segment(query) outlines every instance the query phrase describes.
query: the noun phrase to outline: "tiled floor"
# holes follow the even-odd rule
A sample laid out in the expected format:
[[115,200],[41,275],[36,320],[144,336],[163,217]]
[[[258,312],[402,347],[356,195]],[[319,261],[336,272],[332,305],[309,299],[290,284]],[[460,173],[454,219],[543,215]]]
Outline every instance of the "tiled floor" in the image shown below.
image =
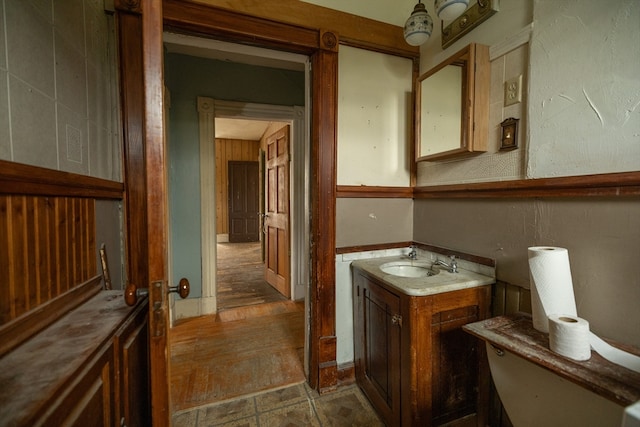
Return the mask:
[[335,392],[319,395],[305,384],[298,384],[276,390],[268,391],[258,394],[178,412],[173,415],[173,427],[198,427],[211,426],[244,427],[295,427],[299,426],[370,427],[383,426],[367,400],[356,385],[341,388]]

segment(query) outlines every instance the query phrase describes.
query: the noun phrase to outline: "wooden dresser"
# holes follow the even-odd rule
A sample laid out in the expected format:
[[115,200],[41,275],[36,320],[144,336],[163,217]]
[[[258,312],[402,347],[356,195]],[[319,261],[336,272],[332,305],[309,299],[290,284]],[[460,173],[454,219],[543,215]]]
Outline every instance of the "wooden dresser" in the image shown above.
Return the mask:
[[0,424],[8,426],[139,426],[150,425],[150,406],[148,380],[148,302],[145,297],[132,307],[126,306],[123,291],[101,291],[64,315],[1,357],[0,367]]

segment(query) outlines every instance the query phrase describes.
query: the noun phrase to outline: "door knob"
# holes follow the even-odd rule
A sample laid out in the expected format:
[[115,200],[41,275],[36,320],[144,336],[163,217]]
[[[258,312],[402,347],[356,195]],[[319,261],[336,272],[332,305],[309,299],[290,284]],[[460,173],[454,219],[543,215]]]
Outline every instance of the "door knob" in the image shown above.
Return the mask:
[[129,306],[133,306],[138,302],[138,298],[142,298],[148,296],[148,288],[137,288],[135,284],[130,283],[126,286],[124,295],[126,304]]
[[190,284],[188,280],[189,279],[183,278],[179,281],[179,284],[175,286],[171,287],[169,287],[168,293],[172,293],[174,292],[178,294],[182,299],[186,298],[189,295],[190,291]]
[[[139,298],[143,298],[149,294],[148,288],[137,288],[135,284],[129,283],[125,290],[125,300],[126,304],[130,306],[134,306],[137,302]],[[177,286],[169,287],[168,292],[169,293],[175,292],[183,299],[189,295],[190,291],[190,285],[188,279],[182,278]],[[163,282],[157,282],[161,284]]]

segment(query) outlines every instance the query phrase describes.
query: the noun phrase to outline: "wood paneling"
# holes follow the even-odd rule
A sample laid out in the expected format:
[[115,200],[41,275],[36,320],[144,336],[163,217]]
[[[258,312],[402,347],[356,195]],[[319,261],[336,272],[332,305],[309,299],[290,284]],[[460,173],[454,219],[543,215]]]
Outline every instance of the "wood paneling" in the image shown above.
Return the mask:
[[410,187],[394,187],[372,186],[357,186],[337,185],[336,197],[341,198],[413,198],[413,189]]
[[[312,268],[310,296],[311,304],[311,325],[310,376],[309,381],[312,387],[320,391],[330,391],[337,386],[337,368],[335,348],[336,340],[335,321],[335,263],[336,193],[337,101],[338,53],[327,50],[320,50],[312,56],[313,78],[312,86],[313,102],[312,106],[311,163],[312,176],[310,182],[312,197],[311,205],[312,213],[311,235],[312,247]],[[313,372],[317,368],[317,374]]]
[[23,164],[0,160],[0,194],[24,194],[54,196],[83,197],[91,197],[109,199],[122,199],[124,187],[122,183],[82,175]]
[[435,198],[508,198],[521,197],[525,198],[538,197],[573,197],[596,196],[635,196],[640,195],[640,172],[624,172],[618,173],[578,176],[518,180],[508,181],[446,185],[415,187],[414,192],[414,199]]
[[228,234],[229,231],[228,226],[229,221],[228,210],[228,161],[259,161],[260,141],[216,138],[215,157],[215,162],[216,174],[215,178],[216,186],[216,234]]
[[[307,28],[325,28],[340,34],[343,44],[364,48],[407,57],[419,57],[419,48],[410,46],[404,41],[403,28],[386,23],[312,4],[295,0],[281,0],[266,2],[258,0],[248,0],[231,2],[227,0],[205,0],[200,2],[233,12],[258,16],[275,21],[285,22],[297,26]],[[165,1],[165,10],[172,7],[188,7],[189,2]],[[298,39],[289,39],[289,43],[296,43]],[[243,28],[242,31],[250,31],[250,28]],[[218,22],[223,19],[218,17]]]
[[25,195],[0,195],[0,245],[3,249],[0,253],[0,272],[4,286],[0,300],[0,326],[17,318],[51,300],[57,296],[78,286],[96,274],[95,219],[95,200],[90,198],[44,197]]
[[125,186],[126,195],[125,206],[127,261],[127,274],[129,282],[139,287],[147,287],[149,282],[148,275],[147,204],[146,195],[146,168],[144,130],[144,103],[143,54],[142,19],[140,15],[118,10],[116,14],[117,19],[119,52],[121,105],[123,121],[123,143]]

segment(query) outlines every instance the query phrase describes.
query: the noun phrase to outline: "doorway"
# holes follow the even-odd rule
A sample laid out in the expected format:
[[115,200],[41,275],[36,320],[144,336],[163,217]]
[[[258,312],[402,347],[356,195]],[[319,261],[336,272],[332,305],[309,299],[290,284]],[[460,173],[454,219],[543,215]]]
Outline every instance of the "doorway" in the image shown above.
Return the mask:
[[[199,201],[201,222],[197,237],[201,256],[196,258],[202,269],[202,291],[199,298],[191,298],[197,305],[193,311],[197,314],[179,322],[171,333],[172,355],[176,345],[184,345],[179,351],[183,356],[178,367],[172,363],[172,389],[185,390],[187,386],[215,387],[225,383],[220,377],[212,379],[212,375],[223,375],[232,379],[231,368],[218,374],[214,367],[206,364],[211,362],[213,354],[209,354],[200,369],[208,372],[209,377],[199,375],[197,358],[200,352],[187,346],[193,344],[200,348],[214,349],[221,343],[207,333],[208,327],[219,321],[222,314],[217,276],[220,272],[221,264],[219,257],[222,251],[220,245],[226,243],[217,238],[220,233],[215,220],[219,205],[216,201],[216,184],[220,181],[216,161],[216,119],[262,120],[269,122],[281,122],[291,126],[292,146],[289,168],[293,183],[290,193],[291,222],[290,251],[291,298],[287,302],[297,305],[294,314],[286,314],[299,318],[300,328],[296,328],[296,334],[301,333],[305,341],[292,346],[294,358],[305,360],[297,365],[302,379],[308,376],[309,311],[307,295],[309,291],[309,177],[309,136],[307,112],[304,107],[292,107],[232,101],[225,101],[203,96],[197,96],[197,108],[198,150],[176,155],[199,159],[193,170],[199,170],[200,193]],[[172,96],[172,110],[176,104],[184,111],[178,91],[170,87]],[[170,143],[188,145],[187,140],[171,135]],[[260,323],[264,336],[271,329],[265,317]],[[267,373],[292,373],[284,369],[270,368],[263,371]],[[208,317],[211,323],[196,326],[196,315],[200,319]],[[236,317],[230,316],[225,319],[248,321],[249,316],[243,314]],[[236,253],[230,256],[235,267],[239,266],[238,257],[243,256]],[[303,65],[305,69],[305,81],[308,82],[308,62],[305,57]],[[244,381],[238,380],[227,385],[234,386]],[[176,120],[173,129],[184,124]],[[284,365],[290,368],[296,364],[289,362]],[[201,383],[194,384],[192,378],[197,378]],[[174,385],[174,372],[179,382]],[[249,367],[260,364],[247,362]],[[252,378],[257,377],[250,372],[246,372]],[[307,83],[304,92],[310,91]],[[187,210],[183,203],[179,208]],[[189,361],[185,355],[193,355]],[[261,355],[273,354],[266,351]],[[176,184],[176,188],[186,188]],[[195,326],[183,334],[190,326]],[[210,338],[215,340],[205,344]]]
[[[289,129],[288,123],[257,120],[215,118],[216,179],[215,186],[216,202],[216,295],[218,312],[242,307],[290,300],[291,294],[284,289],[277,289],[277,282],[270,280],[269,255],[269,221],[272,217],[268,214],[269,186],[269,164],[264,153],[269,151],[269,138],[274,129]],[[285,204],[289,197],[287,184],[285,197],[281,199]],[[286,255],[289,256],[289,244],[286,242]],[[288,269],[290,260],[283,264]]]

